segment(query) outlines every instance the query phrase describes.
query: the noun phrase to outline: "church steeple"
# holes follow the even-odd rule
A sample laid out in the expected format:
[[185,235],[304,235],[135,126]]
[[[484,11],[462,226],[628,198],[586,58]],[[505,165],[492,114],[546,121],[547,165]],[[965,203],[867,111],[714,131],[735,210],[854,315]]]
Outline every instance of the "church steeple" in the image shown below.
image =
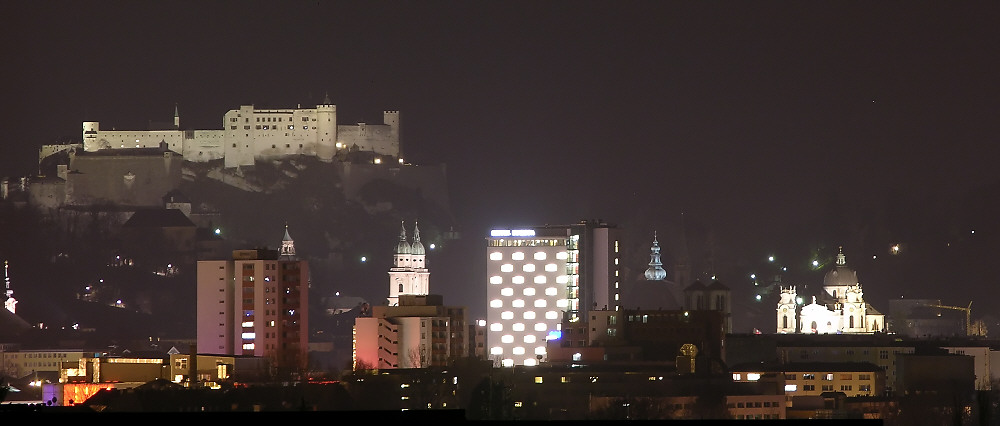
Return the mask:
[[402,220],[399,235],[399,240],[396,247],[395,254],[399,255],[402,254],[411,254],[411,247],[407,240],[406,236],[405,225]]
[[179,112],[177,104],[175,103],[174,123],[174,127],[175,129],[179,129]]
[[662,268],[662,264],[660,260],[660,250],[655,230],[654,232],[654,238],[651,249],[649,267],[644,273],[646,280],[657,281],[661,281],[665,279],[667,275],[666,271]]
[[846,266],[846,257],[843,253],[843,247],[839,245],[839,252],[837,256],[836,264],[839,266]]
[[284,236],[282,240],[282,246],[279,255],[282,260],[292,260],[296,259],[296,255],[295,251],[294,242],[289,233],[288,229],[288,225],[286,223]]

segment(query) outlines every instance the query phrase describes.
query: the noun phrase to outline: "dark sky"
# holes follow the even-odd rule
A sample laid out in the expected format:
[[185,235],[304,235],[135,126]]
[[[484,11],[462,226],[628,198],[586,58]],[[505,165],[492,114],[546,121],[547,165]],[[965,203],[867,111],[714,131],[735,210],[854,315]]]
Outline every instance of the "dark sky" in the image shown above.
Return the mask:
[[[970,247],[951,265],[938,250],[976,228],[987,239],[997,212],[1000,90],[1000,7],[987,3],[861,2],[480,1],[54,2],[14,1],[0,6],[4,118],[0,176],[34,173],[39,144],[79,140],[82,120],[100,120],[103,128],[143,129],[148,120],[168,121],[179,104],[183,128],[220,129],[223,112],[243,104],[277,107],[315,104],[328,92],[344,121],[379,121],[383,109],[400,109],[406,159],[417,164],[447,163],[459,228],[478,239],[489,227],[601,218],[625,226],[636,239],[636,269],[645,266],[651,232],[658,228],[667,255],[682,211],[692,240],[712,242],[716,272],[752,269],[758,255],[786,250],[786,258],[833,255],[840,244],[851,259],[870,258],[878,249],[902,238],[919,257],[889,270],[874,263],[856,265],[867,292],[941,298],[958,305],[992,291],[996,283],[989,270],[957,272],[960,268],[993,262],[995,244]],[[909,278],[914,267],[935,268],[934,278]],[[931,295],[947,280],[958,291]],[[889,284],[869,282],[866,277],[895,281]]]

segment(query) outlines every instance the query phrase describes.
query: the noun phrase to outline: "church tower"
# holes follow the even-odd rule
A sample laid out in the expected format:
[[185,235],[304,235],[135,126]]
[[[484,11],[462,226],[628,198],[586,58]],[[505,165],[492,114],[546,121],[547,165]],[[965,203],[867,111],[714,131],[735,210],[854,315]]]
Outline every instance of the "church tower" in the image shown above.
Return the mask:
[[795,333],[797,328],[797,296],[795,286],[781,288],[780,299],[777,308],[777,324],[776,331],[780,334],[784,334]]
[[399,295],[427,295],[429,291],[429,272],[426,266],[426,251],[420,240],[419,229],[415,223],[413,244],[407,242],[405,224],[401,223],[399,238],[393,257],[393,265],[389,271],[390,282],[389,287],[389,295],[387,302],[389,306],[399,306]]
[[654,231],[654,238],[651,249],[651,258],[648,269],[644,273],[646,280],[653,281],[661,281],[665,280],[667,275],[666,271],[662,268],[662,264],[660,258],[660,250],[656,236]]
[[279,253],[279,260],[297,260],[296,252],[295,251],[294,242],[289,233],[287,224],[286,223],[284,236],[282,240],[282,246]]

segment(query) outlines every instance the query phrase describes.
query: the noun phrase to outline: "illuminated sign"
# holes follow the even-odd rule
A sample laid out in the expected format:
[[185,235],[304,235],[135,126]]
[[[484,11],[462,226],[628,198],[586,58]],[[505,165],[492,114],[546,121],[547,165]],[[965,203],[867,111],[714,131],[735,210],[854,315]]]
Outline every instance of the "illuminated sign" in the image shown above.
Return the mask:
[[560,330],[550,330],[546,338],[546,340],[556,340],[560,339],[562,334]]
[[530,229],[524,230],[516,230],[496,229],[491,231],[491,237],[535,237],[535,231]]

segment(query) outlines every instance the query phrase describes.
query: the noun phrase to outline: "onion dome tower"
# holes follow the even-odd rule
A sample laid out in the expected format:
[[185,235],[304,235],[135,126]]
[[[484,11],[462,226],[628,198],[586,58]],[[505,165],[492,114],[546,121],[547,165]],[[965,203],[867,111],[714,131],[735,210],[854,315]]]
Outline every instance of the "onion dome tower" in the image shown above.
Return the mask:
[[653,281],[662,281],[666,279],[667,274],[662,265],[660,258],[660,250],[655,231],[654,232],[654,238],[651,249],[649,266],[644,274],[646,280]]

